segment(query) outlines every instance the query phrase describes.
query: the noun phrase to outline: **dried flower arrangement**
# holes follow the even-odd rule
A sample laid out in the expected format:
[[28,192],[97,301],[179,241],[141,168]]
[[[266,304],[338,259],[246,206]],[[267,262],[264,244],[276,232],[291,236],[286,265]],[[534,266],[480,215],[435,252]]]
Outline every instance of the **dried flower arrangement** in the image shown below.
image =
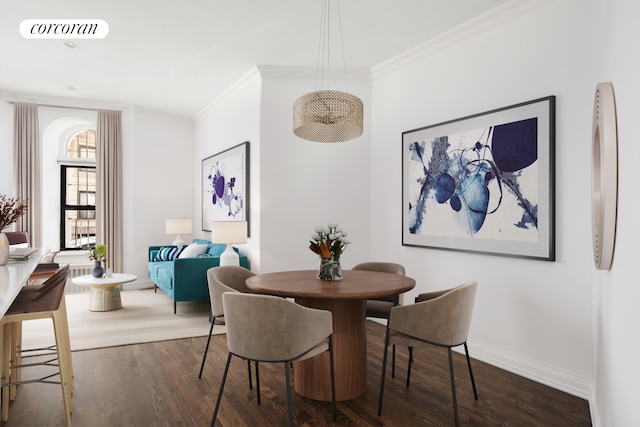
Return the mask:
[[0,231],[6,228],[17,221],[21,216],[25,214],[28,207],[27,203],[21,202],[19,198],[11,198],[4,194],[0,194]]

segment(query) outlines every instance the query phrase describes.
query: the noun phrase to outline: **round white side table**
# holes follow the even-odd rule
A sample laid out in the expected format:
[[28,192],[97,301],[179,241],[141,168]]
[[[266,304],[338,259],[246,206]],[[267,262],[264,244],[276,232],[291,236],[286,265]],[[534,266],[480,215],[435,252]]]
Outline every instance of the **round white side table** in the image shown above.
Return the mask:
[[110,311],[122,308],[121,293],[121,288],[123,283],[131,282],[137,280],[137,276],[132,274],[115,273],[110,277],[96,278],[90,275],[80,276],[72,278],[73,284],[88,286],[90,287],[90,311]]

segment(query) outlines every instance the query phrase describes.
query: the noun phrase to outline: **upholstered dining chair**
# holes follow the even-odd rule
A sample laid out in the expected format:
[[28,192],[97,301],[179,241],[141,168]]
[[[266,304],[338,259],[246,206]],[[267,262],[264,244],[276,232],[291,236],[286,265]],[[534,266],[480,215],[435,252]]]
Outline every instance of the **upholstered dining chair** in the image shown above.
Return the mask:
[[[307,359],[328,351],[329,355],[333,419],[336,420],[334,362],[332,341],[333,327],[332,315],[330,311],[305,307],[287,299],[276,296],[228,292],[222,296],[227,330],[228,355],[211,424],[215,425],[223,391],[231,360],[235,356],[258,362],[283,363],[285,370],[289,424],[293,426],[293,418],[290,373],[290,363]],[[256,363],[256,387],[259,395],[260,387],[258,366]]]
[[[237,266],[219,266],[211,268],[207,271],[207,276],[212,315],[210,330],[203,356],[199,376],[200,379],[202,376],[214,326],[217,321],[224,322],[224,310],[222,302],[222,294],[226,292],[233,292],[252,293],[252,291],[246,287],[246,279],[256,274],[245,268]],[[250,389],[252,389],[252,383],[250,361],[248,361],[248,372]]]
[[390,313],[386,332],[379,401],[378,415],[381,415],[382,409],[385,376],[388,348],[390,344],[409,347],[409,361],[406,387],[409,387],[411,368],[413,357],[413,348],[427,344],[446,347],[448,351],[450,374],[455,420],[455,425],[459,427],[459,421],[452,353],[452,347],[464,345],[465,352],[475,399],[478,398],[467,345],[467,340],[477,288],[477,282],[471,281],[451,289],[421,294],[417,297],[415,304],[394,307]]
[[[395,306],[399,305],[399,294],[383,297],[375,299],[366,300],[366,316],[374,318],[388,319],[390,310]],[[388,262],[365,262],[356,265],[351,269],[358,270],[381,272],[396,274],[405,276],[405,268],[400,264]],[[396,348],[394,344],[392,348],[392,378],[395,378],[395,364]]]

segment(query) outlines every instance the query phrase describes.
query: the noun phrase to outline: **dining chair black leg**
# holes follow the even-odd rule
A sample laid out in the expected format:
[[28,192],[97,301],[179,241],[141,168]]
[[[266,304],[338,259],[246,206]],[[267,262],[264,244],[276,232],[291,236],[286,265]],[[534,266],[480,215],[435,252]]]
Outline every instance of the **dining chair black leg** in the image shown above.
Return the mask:
[[232,353],[229,353],[228,356],[223,375],[221,382],[220,387],[213,416],[211,423],[211,427],[214,427],[216,421],[220,403],[225,383],[229,368],[232,357]]
[[387,326],[385,341],[383,360],[382,367],[381,381],[380,390],[379,401],[378,412],[378,416],[380,416],[382,411],[383,396],[384,390],[385,375],[386,371],[387,357],[389,342],[389,330]]
[[259,370],[259,364],[256,360],[255,362],[256,376],[256,382],[257,398],[257,402],[259,406],[261,404],[260,395],[260,389]]
[[247,359],[247,365],[248,373],[249,385],[251,391],[253,389],[252,384],[252,378],[251,365],[251,361]]
[[392,347],[392,378],[395,378],[395,373],[396,355],[396,347],[394,344]]
[[201,378],[203,371],[210,343],[213,329],[214,325],[214,321],[212,320],[210,329],[209,334],[205,348],[201,365],[198,378]]
[[407,371],[407,375],[406,388],[409,388],[410,382],[410,376],[413,359],[413,347],[408,347],[409,353],[408,367]]
[[467,361],[469,371],[473,389],[475,400],[478,400],[478,397],[474,378],[471,365],[471,362],[468,350],[467,344],[465,341],[464,345]]
[[455,427],[459,427],[459,417],[458,413],[457,400],[455,382],[453,362],[453,358],[452,351],[451,347],[448,347],[448,352],[450,371],[451,382],[453,401],[455,420]]
[[332,403],[333,421],[335,422],[337,419],[336,401],[335,390],[335,381],[334,360],[333,349],[332,336],[329,336],[329,342],[330,364],[331,385],[332,399]]
[[287,392],[287,400],[289,415],[289,423],[290,427],[294,427],[293,419],[292,402],[291,390],[290,377],[290,369],[289,364],[290,363],[286,362],[284,363],[285,367],[286,382]]

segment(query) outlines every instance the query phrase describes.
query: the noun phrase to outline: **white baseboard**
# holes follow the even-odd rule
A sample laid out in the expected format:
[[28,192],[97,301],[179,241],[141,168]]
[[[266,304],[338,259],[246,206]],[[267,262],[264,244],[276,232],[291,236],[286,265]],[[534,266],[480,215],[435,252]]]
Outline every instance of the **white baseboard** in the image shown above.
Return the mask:
[[[591,399],[592,391],[592,384],[589,378],[580,376],[562,369],[517,355],[489,345],[470,340],[468,344],[470,357],[515,374],[589,401],[592,409]],[[369,320],[386,325],[386,321],[378,319],[369,318]],[[453,350],[464,354],[463,346],[459,346]],[[592,412],[592,420],[594,415]]]
[[150,280],[147,277],[145,281],[145,279],[141,280],[139,279],[133,282],[128,282],[130,283],[123,284],[123,290],[138,290],[152,288],[154,287],[154,283]]
[[589,378],[580,376],[562,369],[517,355],[489,345],[469,340],[468,344],[470,355],[473,358],[537,382],[584,399],[589,400],[591,393],[592,384]]

